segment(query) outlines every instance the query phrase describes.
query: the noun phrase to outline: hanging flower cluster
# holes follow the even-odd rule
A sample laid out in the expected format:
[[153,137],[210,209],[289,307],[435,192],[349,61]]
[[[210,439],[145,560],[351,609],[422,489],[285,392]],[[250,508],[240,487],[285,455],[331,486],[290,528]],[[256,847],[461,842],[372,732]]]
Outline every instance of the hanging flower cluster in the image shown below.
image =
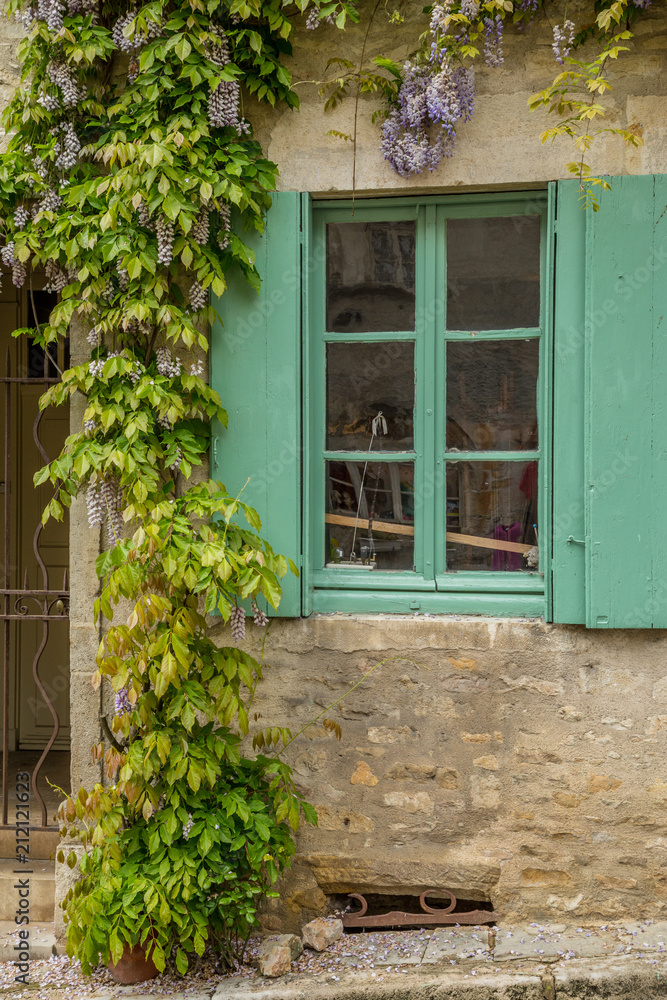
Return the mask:
[[484,18],[484,56],[486,64],[491,67],[497,67],[503,64],[504,60],[502,51],[503,21],[499,14],[493,18],[489,17]]
[[[470,120],[474,106],[474,71],[461,65],[456,66],[450,58],[448,30],[451,20],[452,0],[434,5],[423,51],[417,59],[408,61],[403,65],[402,80],[395,104],[383,125],[381,148],[384,156],[402,177],[436,168],[443,158],[453,155],[457,123]],[[462,0],[462,13],[465,6],[464,20],[471,20],[477,17],[479,10],[479,0]]]
[[435,75],[432,66],[407,62],[403,68],[403,81],[399,90],[397,106],[393,108],[382,127],[382,153],[402,177],[436,168],[443,158],[451,155],[454,148],[457,122],[470,120],[474,105],[474,70],[465,68],[453,69],[449,62],[442,60]]
[[575,26],[571,20],[566,19],[562,26],[557,24],[553,27],[553,42],[552,47],[557,63],[563,64],[564,60],[569,56],[574,42]]
[[109,481],[97,481],[89,483],[86,492],[86,500],[88,519],[91,528],[99,529],[106,520],[109,545],[113,546],[122,538],[124,522],[122,517],[123,503],[123,490],[116,479]]

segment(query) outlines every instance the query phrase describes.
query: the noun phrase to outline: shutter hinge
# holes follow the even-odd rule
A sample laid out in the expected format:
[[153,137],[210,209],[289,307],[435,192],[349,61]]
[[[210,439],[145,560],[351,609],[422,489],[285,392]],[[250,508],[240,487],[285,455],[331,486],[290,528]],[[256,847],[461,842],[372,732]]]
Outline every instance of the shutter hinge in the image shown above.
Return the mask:
[[217,471],[218,449],[218,438],[216,434],[212,441],[212,462],[215,471]]

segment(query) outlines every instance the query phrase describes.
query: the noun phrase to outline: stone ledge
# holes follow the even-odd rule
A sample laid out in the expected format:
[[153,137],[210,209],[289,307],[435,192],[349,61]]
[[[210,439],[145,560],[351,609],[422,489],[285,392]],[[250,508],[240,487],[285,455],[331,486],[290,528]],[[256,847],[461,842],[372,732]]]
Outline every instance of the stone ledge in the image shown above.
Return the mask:
[[390,855],[368,857],[319,854],[300,855],[296,860],[310,869],[320,889],[327,894],[340,894],[352,892],[403,893],[408,895],[417,894],[435,886],[447,886],[449,890],[466,898],[490,899],[489,894],[500,878],[500,859],[492,855],[472,850],[448,850],[438,854],[424,851],[417,857]]
[[472,979],[469,974],[452,972],[435,974],[430,969],[428,973],[410,970],[402,973],[387,974],[359,973],[345,973],[333,980],[331,976],[285,977],[275,983],[228,980],[220,984],[213,996],[214,1000],[305,1000],[317,997],[326,1000],[503,1000],[544,1000],[541,975],[505,974],[481,974]]

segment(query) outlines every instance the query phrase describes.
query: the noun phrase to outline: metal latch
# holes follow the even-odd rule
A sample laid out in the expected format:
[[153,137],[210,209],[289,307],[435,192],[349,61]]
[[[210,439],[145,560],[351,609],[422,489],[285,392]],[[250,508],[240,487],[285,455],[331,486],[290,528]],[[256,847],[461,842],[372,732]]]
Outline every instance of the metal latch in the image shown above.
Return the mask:
[[572,544],[585,545],[585,540],[583,540],[575,539],[571,534],[566,540],[568,544]]

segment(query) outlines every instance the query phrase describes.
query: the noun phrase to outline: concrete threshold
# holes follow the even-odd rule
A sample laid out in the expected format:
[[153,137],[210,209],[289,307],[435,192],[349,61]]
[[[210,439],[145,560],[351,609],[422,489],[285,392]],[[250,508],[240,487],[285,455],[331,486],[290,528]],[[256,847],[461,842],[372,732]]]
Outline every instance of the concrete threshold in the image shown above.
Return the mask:
[[219,985],[212,1000],[313,1000],[317,997],[327,1000],[599,1000],[610,997],[616,1000],[646,1000],[667,996],[667,961],[660,961],[661,969],[640,963],[633,957],[610,959],[569,961],[566,968],[547,966],[502,972],[482,971],[473,976],[470,969],[445,970],[418,968],[385,975],[366,972],[345,972],[334,979],[330,976],[285,976],[280,981],[227,979]]
[[[221,980],[213,991],[188,987],[187,982],[167,988],[155,982],[138,987],[105,987],[85,994],[85,1000],[143,1000],[149,996],[155,1000],[453,1000],[609,1000],[650,1000],[667,997],[667,962],[661,962],[661,969],[641,964],[630,956],[612,959],[571,961],[566,969],[547,967],[498,973],[486,971],[474,976],[464,970],[411,969],[391,974],[375,975],[366,971],[345,972],[338,976],[293,974],[276,979],[231,977]],[[76,991],[69,988],[67,1000],[78,1000]]]

